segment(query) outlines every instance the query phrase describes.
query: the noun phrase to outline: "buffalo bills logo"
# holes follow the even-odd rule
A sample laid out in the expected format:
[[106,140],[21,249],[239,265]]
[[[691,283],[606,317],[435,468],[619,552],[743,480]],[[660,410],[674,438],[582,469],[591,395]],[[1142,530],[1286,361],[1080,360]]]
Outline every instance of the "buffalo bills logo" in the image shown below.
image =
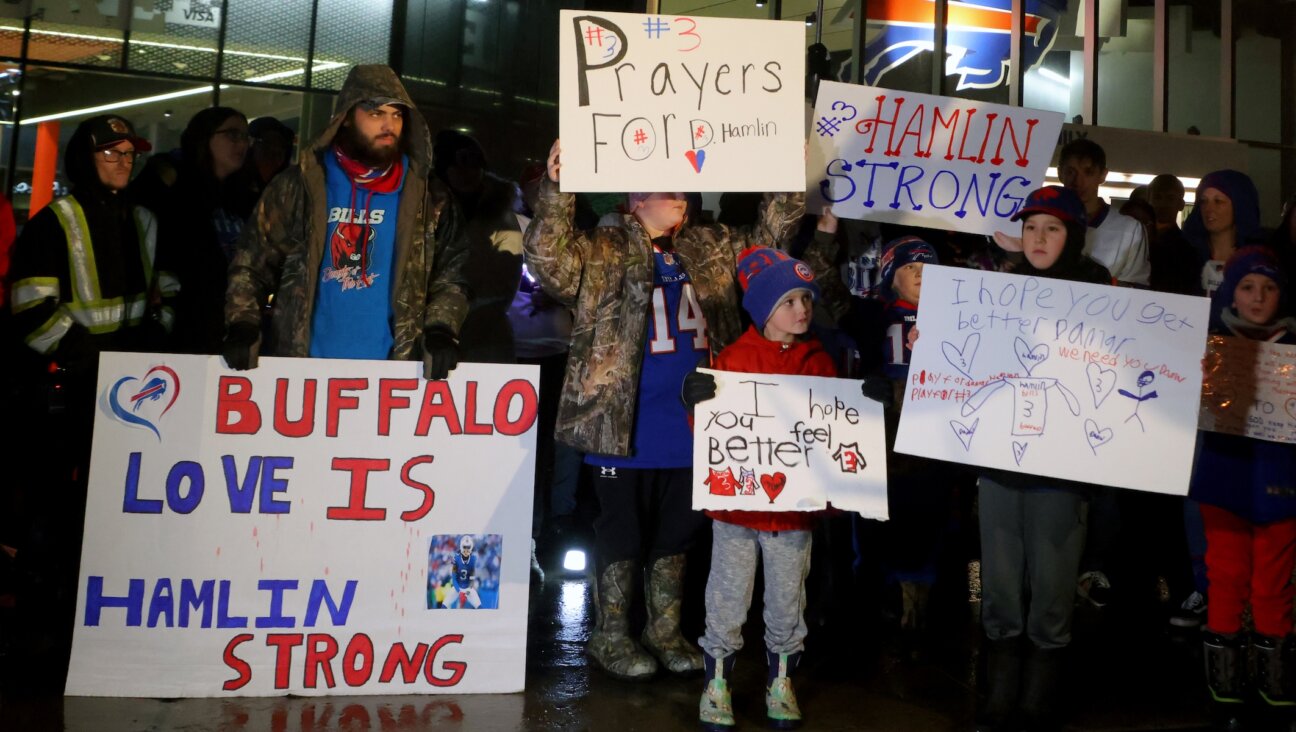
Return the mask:
[[128,376],[118,379],[103,395],[102,408],[111,416],[129,426],[146,429],[152,432],[161,440],[159,421],[174,405],[180,393],[180,380],[175,371],[168,367],[159,365],[149,369],[142,377]]
[[376,231],[367,225],[344,222],[338,222],[330,239],[331,267],[324,270],[323,281],[340,281],[343,290],[369,287],[379,275],[367,271],[371,264],[370,255],[376,236]]
[[812,282],[814,278],[813,273],[809,266],[802,262],[797,262],[794,268],[795,274],[801,279],[807,282]]
[[[995,88],[1005,83],[1011,52],[1011,0],[951,0],[948,5],[946,75],[958,75],[957,90]],[[866,3],[866,17],[870,23],[883,23],[883,29],[865,48],[864,84],[878,86],[885,75],[921,53],[933,51],[934,4],[929,0],[855,0],[854,4]],[[1058,31],[1058,24],[1066,5],[1065,0],[1026,0],[1023,28],[1022,63],[1026,70],[1036,67],[1052,47]]]

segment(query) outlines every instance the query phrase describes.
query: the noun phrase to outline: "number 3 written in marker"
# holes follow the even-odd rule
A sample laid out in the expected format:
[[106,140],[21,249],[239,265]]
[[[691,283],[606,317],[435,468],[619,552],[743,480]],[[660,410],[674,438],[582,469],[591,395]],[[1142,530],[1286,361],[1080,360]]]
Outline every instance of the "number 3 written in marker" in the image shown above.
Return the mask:
[[696,42],[691,47],[678,49],[682,52],[690,52],[695,50],[701,45],[702,41],[700,35],[696,33],[696,21],[691,18],[683,17],[674,18],[674,23],[688,23],[690,28],[677,34],[682,37],[688,36],[694,38]]

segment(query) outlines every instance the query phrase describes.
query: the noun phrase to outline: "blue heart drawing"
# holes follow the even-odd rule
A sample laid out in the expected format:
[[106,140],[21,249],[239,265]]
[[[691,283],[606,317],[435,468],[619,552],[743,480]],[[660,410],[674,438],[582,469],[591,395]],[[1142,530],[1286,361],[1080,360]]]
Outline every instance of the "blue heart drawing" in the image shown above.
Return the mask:
[[1028,443],[1014,441],[1012,444],[1014,457],[1017,465],[1020,466],[1028,445]]
[[[180,393],[180,382],[177,374],[170,367],[156,366],[148,370],[142,378],[127,376],[116,381],[106,395],[106,405],[111,414],[124,423],[147,429],[160,439],[160,430],[155,420],[160,420],[175,403]],[[160,412],[156,407],[161,406]],[[152,408],[145,409],[146,405]]]
[[1049,349],[1046,344],[1040,344],[1032,348],[1021,338],[1017,337],[1014,342],[1014,350],[1018,361],[1029,376],[1033,369],[1049,357]]
[[1085,432],[1088,443],[1095,454],[1098,447],[1103,445],[1110,441],[1114,435],[1112,428],[1104,428],[1100,429],[1097,423],[1091,419],[1085,419]]
[[955,434],[963,445],[966,451],[970,451],[970,444],[977,428],[979,424],[979,418],[974,421],[970,427],[956,420],[951,420],[949,423]]
[[971,375],[972,365],[978,349],[981,336],[977,333],[972,333],[966,339],[961,349],[946,341],[941,343],[941,351],[947,361],[956,369],[970,379],[974,377]]

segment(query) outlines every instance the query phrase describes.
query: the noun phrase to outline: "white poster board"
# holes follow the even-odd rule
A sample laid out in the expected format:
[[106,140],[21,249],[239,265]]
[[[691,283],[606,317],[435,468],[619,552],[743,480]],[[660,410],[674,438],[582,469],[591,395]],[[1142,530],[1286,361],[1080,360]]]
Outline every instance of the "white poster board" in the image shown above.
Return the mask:
[[695,510],[818,511],[831,506],[882,521],[888,519],[885,427],[881,405],[862,396],[859,381],[819,377],[740,373],[701,369],[716,378],[716,398],[698,404],[694,412],[693,506]]
[[252,371],[232,372],[216,357],[113,353],[102,356],[73,650],[67,684],[68,695],[169,697],[516,692],[524,685],[538,369],[527,366],[462,364],[447,382],[425,381],[420,363],[266,358]]
[[1196,436],[1209,303],[1202,298],[1017,275],[926,265],[917,325],[920,336],[914,349],[895,449],[900,452],[967,464],[1117,487],[1180,495],[1187,493]]
[[804,188],[804,25],[791,22],[563,10],[560,14],[559,122],[562,145],[561,190],[569,192],[726,192],[730,191],[789,192]]
[[810,211],[831,203],[835,216],[990,235],[997,231],[1016,232],[1021,227],[1008,221],[1032,190],[1041,187],[1064,120],[1060,113],[947,97],[824,81],[819,86],[809,142],[806,181]]
[[1238,337],[1213,335],[1208,340],[1206,357],[1204,362],[1205,380],[1202,391],[1200,422],[1201,429],[1284,443],[1296,443],[1296,346],[1271,343]]

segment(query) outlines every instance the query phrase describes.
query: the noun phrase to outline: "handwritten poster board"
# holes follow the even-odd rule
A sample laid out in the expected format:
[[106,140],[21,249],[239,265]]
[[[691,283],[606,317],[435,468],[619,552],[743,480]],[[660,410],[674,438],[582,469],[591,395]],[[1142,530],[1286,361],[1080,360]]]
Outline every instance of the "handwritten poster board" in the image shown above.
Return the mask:
[[1205,377],[1202,391],[1200,425],[1202,429],[1277,442],[1296,443],[1296,346],[1270,343],[1243,338],[1213,335],[1209,337],[1204,365]]
[[928,265],[925,269],[917,326],[920,336],[913,352],[896,448],[900,452],[985,467],[1182,496],[1187,492],[1196,434],[1208,316],[1207,299],[1017,275]]
[[798,191],[804,187],[804,25],[790,22],[563,10],[560,14],[559,120],[562,145],[561,189],[568,192],[681,191]]
[[1016,232],[1021,227],[1008,221],[1030,192],[1041,186],[1064,120],[1060,113],[954,98],[824,81],[820,83],[811,130],[807,162],[807,185],[811,210],[830,202],[836,216],[991,235],[998,231]]
[[860,381],[818,377],[736,373],[703,369],[717,378],[717,396],[695,407],[693,507],[697,510],[816,511],[831,506],[880,520],[888,519],[885,432],[881,405],[860,395]]
[[419,363],[265,358],[253,371],[231,372],[215,357],[106,353],[102,359],[73,650],[67,684],[68,695],[170,697],[515,692],[524,687],[537,371],[536,367],[464,364],[446,382],[425,381]]

